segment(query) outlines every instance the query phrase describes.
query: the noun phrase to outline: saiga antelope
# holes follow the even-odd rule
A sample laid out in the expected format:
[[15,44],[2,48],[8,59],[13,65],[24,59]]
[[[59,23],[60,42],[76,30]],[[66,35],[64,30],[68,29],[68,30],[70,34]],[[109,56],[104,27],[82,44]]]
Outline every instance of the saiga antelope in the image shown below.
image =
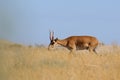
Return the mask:
[[50,32],[50,43],[48,47],[48,49],[54,48],[55,45],[58,44],[63,46],[69,49],[71,51],[69,52],[74,52],[76,50],[84,50],[85,49],[90,51],[88,52],[95,52],[96,54],[96,51],[95,50],[98,45],[98,41],[95,37],[91,36],[71,36],[67,38],[61,40],[57,38],[55,40],[54,37],[54,32]]

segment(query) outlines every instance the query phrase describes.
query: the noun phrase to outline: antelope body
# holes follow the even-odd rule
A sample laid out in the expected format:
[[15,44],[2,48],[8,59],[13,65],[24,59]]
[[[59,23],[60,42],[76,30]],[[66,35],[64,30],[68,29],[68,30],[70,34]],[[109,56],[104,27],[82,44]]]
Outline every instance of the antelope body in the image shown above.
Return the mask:
[[86,49],[90,51],[91,52],[95,52],[96,54],[96,51],[95,50],[98,45],[98,41],[95,37],[91,36],[71,36],[67,38],[61,40],[57,38],[55,40],[54,37],[54,33],[52,32],[50,32],[50,43],[48,47],[48,49],[54,48],[55,45],[58,44],[63,46],[69,49],[71,51],[69,52],[74,52],[76,50],[82,50]]

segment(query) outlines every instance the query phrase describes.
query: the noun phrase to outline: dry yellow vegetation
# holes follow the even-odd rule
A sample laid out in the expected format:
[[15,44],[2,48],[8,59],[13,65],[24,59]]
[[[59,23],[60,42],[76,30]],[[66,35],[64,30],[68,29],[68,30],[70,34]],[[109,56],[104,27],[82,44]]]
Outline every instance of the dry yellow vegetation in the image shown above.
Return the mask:
[[78,51],[73,55],[69,54],[69,51],[64,49],[59,49],[52,51],[48,51],[47,48],[43,47],[29,47],[17,44],[9,44],[5,42],[1,42],[0,45],[0,80],[120,80],[120,47],[116,45],[98,47],[98,51],[97,49],[98,54],[91,54],[87,51]]

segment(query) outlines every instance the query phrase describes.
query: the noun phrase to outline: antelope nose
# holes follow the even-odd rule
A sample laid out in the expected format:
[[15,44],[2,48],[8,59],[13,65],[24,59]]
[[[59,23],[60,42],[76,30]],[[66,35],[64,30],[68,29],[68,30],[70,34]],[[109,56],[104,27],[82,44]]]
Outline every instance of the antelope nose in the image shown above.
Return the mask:
[[48,46],[48,50],[50,50],[50,46]]
[[51,49],[51,45],[49,45],[48,48],[49,51]]

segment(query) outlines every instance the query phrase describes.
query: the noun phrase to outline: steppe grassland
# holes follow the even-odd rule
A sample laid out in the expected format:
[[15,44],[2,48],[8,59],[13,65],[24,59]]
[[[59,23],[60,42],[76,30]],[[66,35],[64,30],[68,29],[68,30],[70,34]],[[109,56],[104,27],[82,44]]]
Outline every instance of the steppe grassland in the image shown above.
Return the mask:
[[69,54],[69,51],[65,49],[57,49],[52,51],[48,51],[46,47],[40,47],[26,46],[18,44],[11,44],[9,43],[5,44],[1,43],[0,48],[0,80],[119,80],[120,78],[120,47],[116,45],[102,46],[98,47],[97,52],[98,52],[97,56],[96,54],[91,54],[87,51],[83,50],[84,51],[78,51],[73,55]]

